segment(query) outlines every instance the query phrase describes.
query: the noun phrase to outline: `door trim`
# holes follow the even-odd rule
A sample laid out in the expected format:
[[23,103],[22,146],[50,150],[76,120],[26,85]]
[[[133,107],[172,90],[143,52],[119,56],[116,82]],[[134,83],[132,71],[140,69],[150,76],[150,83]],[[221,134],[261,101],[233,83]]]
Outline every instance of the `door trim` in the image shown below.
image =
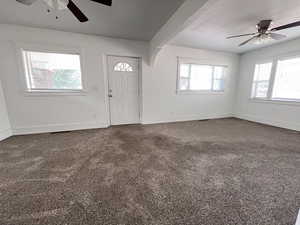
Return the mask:
[[105,95],[105,100],[106,110],[108,118],[107,119],[108,127],[112,126],[111,117],[111,111],[110,100],[108,96],[109,94],[109,62],[108,58],[111,57],[123,57],[137,59],[138,61],[138,100],[139,116],[139,120],[138,124],[142,124],[142,57],[136,56],[119,55],[109,54],[104,54],[103,59],[104,71],[104,75]]

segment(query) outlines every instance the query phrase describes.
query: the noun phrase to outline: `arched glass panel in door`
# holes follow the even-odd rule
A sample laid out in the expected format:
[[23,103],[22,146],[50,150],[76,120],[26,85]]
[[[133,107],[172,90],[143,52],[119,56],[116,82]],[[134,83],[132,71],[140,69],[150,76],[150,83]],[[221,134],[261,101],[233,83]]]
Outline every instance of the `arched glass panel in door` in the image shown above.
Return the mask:
[[121,72],[133,72],[133,68],[132,66],[125,62],[121,62],[117,63],[114,67],[114,71]]

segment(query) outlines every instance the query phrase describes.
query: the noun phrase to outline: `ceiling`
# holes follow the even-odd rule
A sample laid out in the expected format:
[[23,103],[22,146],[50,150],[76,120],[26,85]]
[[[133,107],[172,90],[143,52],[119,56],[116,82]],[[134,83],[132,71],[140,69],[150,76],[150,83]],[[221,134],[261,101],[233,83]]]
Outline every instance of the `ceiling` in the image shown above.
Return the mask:
[[[30,6],[23,5],[13,0],[1,0],[0,15],[0,23],[22,25],[42,28],[46,28],[72,32],[107,36],[112,37],[149,41],[183,2],[185,0],[113,0],[113,7],[104,6],[88,0],[73,0],[88,17],[89,21],[85,23],[80,23],[68,10],[56,12],[48,13],[46,4],[40,0]],[[55,19],[56,14],[60,19]]]
[[[267,44],[261,45],[250,44],[242,47],[238,47],[239,44],[251,37],[242,37],[240,38],[227,40],[226,37],[232,35],[256,32],[256,28],[255,26],[261,19],[273,19],[273,27],[293,22],[300,20],[300,0],[218,0],[205,10],[189,28],[176,36],[172,43],[173,44],[197,48],[203,48],[240,53],[273,44],[278,42],[273,41]],[[299,27],[277,32],[289,36],[284,41],[300,37],[300,27]]]

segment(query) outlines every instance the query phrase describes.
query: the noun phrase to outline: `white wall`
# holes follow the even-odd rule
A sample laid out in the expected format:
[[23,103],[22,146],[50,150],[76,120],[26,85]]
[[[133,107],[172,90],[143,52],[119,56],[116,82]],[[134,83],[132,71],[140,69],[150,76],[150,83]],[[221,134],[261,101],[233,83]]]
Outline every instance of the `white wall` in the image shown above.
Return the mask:
[[[6,102],[4,96],[4,95],[2,87],[2,83],[0,79],[0,141],[10,136],[11,136],[11,130],[8,116],[7,111]],[[0,73],[2,78],[3,74]]]
[[[0,70],[3,75],[3,85],[6,96],[8,108],[12,129],[15,134],[48,132],[77,129],[96,128],[109,126],[109,117],[107,103],[106,66],[105,55],[116,55],[141,57],[142,87],[142,123],[166,122],[182,120],[189,120],[231,116],[233,105],[236,71],[238,67],[238,55],[170,46],[163,49],[157,60],[157,63],[154,68],[148,66],[149,44],[144,42],[108,38],[78,34],[8,25],[0,25],[0,55],[2,59],[0,63]],[[87,82],[87,91],[85,95],[75,96],[65,96],[59,95],[49,96],[45,95],[39,96],[29,96],[24,93],[24,89],[20,82],[22,74],[19,69],[15,43],[37,44],[43,46],[59,46],[71,48],[80,48],[82,53],[83,67],[83,75]],[[176,95],[177,56],[209,60],[216,63],[229,65],[227,89],[225,95]]]
[[[10,135],[9,122],[7,116],[8,111],[11,126],[14,134],[47,132],[67,130],[105,127],[109,125],[109,117],[107,103],[106,66],[106,55],[116,55],[141,57],[142,87],[142,123],[154,123],[225,117],[233,115],[241,118],[297,130],[300,130],[300,104],[279,104],[249,101],[254,64],[258,61],[290,52],[300,51],[300,39],[247,53],[240,57],[234,54],[173,46],[166,46],[159,54],[154,67],[148,66],[149,45],[145,42],[131,41],[55,31],[8,25],[0,25],[0,73],[5,96],[7,100],[7,111],[5,107],[5,103],[2,91],[0,86],[0,137]],[[54,95],[30,96],[26,95],[20,81],[21,74],[19,70],[15,43],[37,44],[44,46],[59,46],[71,48],[78,48],[82,51],[83,69],[83,74],[87,82],[87,91],[85,95],[73,96]],[[176,94],[177,68],[177,57],[184,57],[197,59],[219,64],[227,64],[229,67],[225,94],[202,94],[188,95]],[[239,64],[240,68],[237,90],[236,88],[238,69]]]
[[240,65],[240,69],[236,102],[235,109],[235,115],[240,118],[272,125],[296,130],[300,131],[300,103],[288,103],[290,104],[282,103],[276,103],[260,101],[256,101],[250,100],[250,96],[255,63],[259,62],[266,59],[272,59],[272,57],[289,53],[300,51],[300,39],[295,40],[272,46],[244,54],[241,56]]
[[[7,103],[11,124],[14,134],[36,133],[54,131],[106,127],[109,122],[106,104],[107,100],[107,87],[105,77],[106,65],[105,61],[105,54],[129,56],[143,57],[142,68],[145,64],[145,59],[148,54],[148,45],[144,42],[131,41],[114,39],[48,30],[29,28],[18,26],[0,25],[0,55],[1,59],[0,66],[1,73],[5,75],[3,78],[3,85],[6,96],[9,100]],[[83,75],[87,85],[87,91],[85,95],[75,96],[50,95],[38,96],[30,96],[26,95],[20,79],[23,74],[19,70],[15,43],[37,44],[43,46],[60,46],[63,48],[77,48],[81,50],[82,54],[83,68]],[[147,67],[143,71],[146,76],[147,73]]]
[[[144,102],[146,103],[144,107],[144,123],[168,122],[175,121],[193,120],[213,118],[229,117],[232,116],[234,101],[236,79],[236,75],[238,68],[239,59],[238,55],[229,53],[180,47],[176,46],[166,46],[159,54],[153,69],[151,76],[143,77],[145,86],[144,87]],[[218,65],[228,65],[225,94],[176,94],[177,72],[177,57],[190,58],[196,59],[200,61],[207,62]]]

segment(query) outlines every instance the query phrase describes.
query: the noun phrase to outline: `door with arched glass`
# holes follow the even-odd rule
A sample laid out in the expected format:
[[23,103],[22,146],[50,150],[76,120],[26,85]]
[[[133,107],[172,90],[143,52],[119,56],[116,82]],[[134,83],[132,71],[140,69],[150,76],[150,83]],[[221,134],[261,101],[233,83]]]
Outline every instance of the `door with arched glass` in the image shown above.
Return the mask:
[[140,123],[140,117],[139,94],[139,62],[138,58],[126,57],[109,56],[108,59],[109,92],[110,118],[111,125],[132,124]]

